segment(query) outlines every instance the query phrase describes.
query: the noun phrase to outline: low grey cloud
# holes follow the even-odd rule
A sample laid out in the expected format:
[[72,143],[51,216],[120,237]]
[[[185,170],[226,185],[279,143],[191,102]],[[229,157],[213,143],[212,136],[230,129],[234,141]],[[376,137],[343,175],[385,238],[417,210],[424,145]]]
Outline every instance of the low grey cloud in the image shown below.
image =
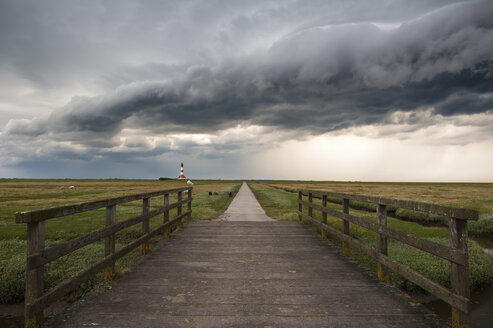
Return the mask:
[[[292,9],[306,7],[296,1],[284,6],[272,1],[261,6],[257,3],[240,5],[236,3],[215,13],[202,3],[195,3],[191,15],[186,5],[170,6],[170,11],[162,22],[163,38],[169,38],[173,25],[181,32],[177,35],[190,37],[188,48],[181,42],[153,48],[143,47],[142,53],[146,61],[140,65],[98,61],[98,65],[109,65],[110,69],[103,79],[108,86],[120,85],[100,96],[73,98],[64,106],[43,117],[32,119],[11,119],[0,136],[0,143],[14,155],[12,140],[22,140],[29,144],[32,139],[47,154],[78,158],[113,158],[117,160],[163,155],[172,150],[171,144],[146,145],[146,140],[122,142],[123,130],[145,130],[147,134],[168,136],[181,133],[218,135],[218,131],[252,125],[285,132],[278,139],[286,138],[295,129],[298,137],[317,135],[359,126],[384,124],[394,112],[412,112],[427,108],[437,117],[482,113],[491,114],[493,110],[493,5],[490,1],[463,2],[444,6],[445,2],[419,2],[413,13],[402,9],[409,5],[400,2],[396,8],[389,8],[379,17],[374,10],[363,11],[363,3],[353,4],[360,9],[335,19],[335,14],[304,16]],[[192,142],[180,146],[205,157],[250,147],[248,142],[230,142],[202,145]],[[156,21],[149,12],[136,5],[138,23],[146,26]],[[30,78],[42,84],[51,75],[34,67]],[[130,7],[109,2],[115,16],[126,15]],[[193,31],[187,31],[178,19],[185,12],[184,20],[198,19]],[[213,33],[209,30],[200,31],[201,24],[213,24],[215,17],[221,23]],[[90,56],[86,53],[77,60],[83,70]],[[158,41],[154,35],[144,37],[146,45]],[[269,35],[257,38],[247,34],[258,35],[264,26]],[[29,76],[30,66],[20,62],[25,75]],[[243,12],[227,20],[221,14]],[[201,36],[213,43],[209,48],[200,41]],[[206,15],[199,19],[197,9],[202,7]],[[295,26],[286,23],[286,15],[296,22]],[[0,33],[2,42],[9,38],[4,33]],[[393,28],[381,28],[383,23],[390,24]],[[15,57],[15,48],[6,53]],[[130,32],[128,25],[118,27]],[[138,37],[130,33],[128,37],[134,40]],[[137,23],[135,16],[128,24]],[[156,59],[162,55],[164,59],[159,63]],[[89,27],[88,35],[95,36]],[[136,51],[127,56],[138,56]],[[45,24],[41,16],[39,24]]]

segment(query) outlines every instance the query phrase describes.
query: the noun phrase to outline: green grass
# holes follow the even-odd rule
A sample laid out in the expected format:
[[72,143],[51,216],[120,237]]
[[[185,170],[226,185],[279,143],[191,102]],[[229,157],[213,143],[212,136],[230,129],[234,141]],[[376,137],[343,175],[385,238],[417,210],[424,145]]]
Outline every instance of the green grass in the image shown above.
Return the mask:
[[[0,303],[17,303],[24,299],[26,248],[26,225],[14,223],[14,212],[64,205],[156,190],[170,189],[185,185],[183,181],[169,180],[164,181],[124,180],[0,180]],[[192,208],[194,220],[208,220],[216,218],[225,210],[233,198],[228,196],[229,192],[236,194],[240,186],[240,181],[195,181]],[[60,218],[48,220],[46,224],[46,248],[55,245],[104,227],[105,221],[105,208]],[[49,289],[101,259],[104,255],[104,242],[100,241],[80,249],[45,266],[45,290]],[[117,205],[117,223],[142,213],[142,201]],[[141,236],[141,223],[117,233],[116,250]],[[87,281],[68,297],[75,298],[102,281],[101,275],[96,275]],[[117,261],[117,268],[122,268],[130,264],[139,253],[138,248]],[[163,203],[163,197],[151,198],[151,210],[161,207]],[[162,224],[162,214],[150,220],[152,230]],[[76,192],[60,191],[59,185],[76,185]],[[170,196],[170,202],[176,201],[176,194]],[[177,209],[170,212],[171,217],[175,216]],[[218,194],[209,196],[208,191]],[[154,241],[159,240],[158,236]]]
[[[450,267],[449,262],[394,240],[388,239],[389,256],[397,261],[406,265],[433,280],[445,286],[450,287]],[[256,183],[250,183],[253,192],[268,215],[277,220],[297,220],[298,216],[294,212],[298,209],[297,198],[296,194],[272,188]],[[471,288],[478,288],[483,285],[491,283],[493,276],[493,268],[488,256],[476,242],[469,241],[469,259],[471,283]],[[428,227],[411,222],[388,217],[388,226],[401,231],[445,245],[449,245],[449,231],[444,228]],[[376,249],[376,233],[352,224],[350,230],[351,236]],[[360,252],[356,248],[351,248],[351,255],[370,269],[376,271],[377,264],[372,258]],[[416,286],[391,272],[391,281],[400,287],[409,290],[417,289]],[[375,213],[359,210],[350,210],[351,214],[376,222]],[[343,227],[340,219],[328,216],[328,224],[340,231]],[[341,210],[341,205],[328,203],[328,207]],[[314,209],[313,214],[316,219],[321,219],[320,213]],[[340,244],[338,240],[332,239],[336,246]],[[320,200],[314,200],[315,203],[320,203]],[[307,209],[304,205],[304,212],[307,213]]]
[[[303,189],[324,190],[382,196],[392,198],[410,199],[452,206],[470,208],[479,211],[480,216],[478,221],[469,221],[469,236],[482,240],[489,238],[493,239],[493,184],[464,184],[412,183],[408,184],[402,183],[351,183],[295,182],[282,182],[278,181],[268,183],[278,188],[289,187]],[[416,222],[422,225],[438,227],[448,227],[449,221],[447,217],[427,213],[388,206],[387,211],[388,215],[397,218],[408,221]],[[353,209],[376,212],[376,204],[350,200],[349,206]],[[329,197],[327,202],[335,204],[342,204],[342,199]]]

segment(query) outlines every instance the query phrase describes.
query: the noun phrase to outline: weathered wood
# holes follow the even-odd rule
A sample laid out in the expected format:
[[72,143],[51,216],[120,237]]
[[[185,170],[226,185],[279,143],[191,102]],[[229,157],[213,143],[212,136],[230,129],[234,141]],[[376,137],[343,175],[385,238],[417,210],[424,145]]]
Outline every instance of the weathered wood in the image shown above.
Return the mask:
[[[349,199],[345,198],[343,200],[343,215],[342,228],[343,234],[348,235],[350,234],[349,227],[349,222],[347,218],[349,214]],[[350,255],[350,246],[347,242],[343,240],[342,243],[342,253],[345,255]]]
[[[470,298],[469,269],[468,261],[463,265],[455,263],[451,263],[451,289],[456,293],[466,298]],[[451,219],[449,222],[450,236],[450,243],[452,248],[460,251],[464,251],[467,255],[468,249],[468,241],[467,222],[455,219]],[[470,311],[464,311],[459,308],[452,308],[452,326],[457,328],[461,327],[469,327],[470,323],[470,319],[468,313]]]
[[50,208],[24,212],[16,212],[16,223],[32,223],[42,221],[53,218],[61,217],[69,215],[102,208],[123,203],[160,196],[165,194],[169,194],[191,190],[193,187],[187,187],[183,188],[179,188],[145,193],[125,196],[90,202],[83,203]]
[[[26,294],[25,315],[27,327],[39,327],[43,320],[43,309],[48,305],[76,287],[84,280],[103,269],[105,281],[111,281],[114,274],[114,266],[116,259],[143,243],[144,253],[148,247],[147,241],[152,237],[180,221],[187,215],[191,215],[191,204],[192,200],[191,193],[185,201],[179,197],[177,202],[169,205],[169,193],[174,192],[181,194],[183,190],[191,190],[191,188],[181,188],[167,191],[168,200],[162,208],[150,212],[150,199],[142,196],[161,195],[164,191],[122,197],[101,201],[29,212],[17,213],[18,222],[23,222],[24,218],[29,222],[27,232],[28,238],[26,272]],[[50,214],[58,217],[92,209],[102,205],[106,205],[106,227],[45,250],[44,245],[45,231],[44,233],[45,221]],[[43,288],[44,280],[43,273],[45,264],[87,245],[101,239],[105,237],[105,258],[71,278],[53,288],[43,296]],[[143,214],[116,224],[116,204],[124,201],[131,201],[136,199],[143,199]],[[115,252],[115,232],[139,223],[143,222],[143,236],[119,250]],[[179,208],[179,215],[171,221],[168,220],[155,230],[149,232],[149,219],[161,213],[168,213],[171,208]],[[189,211],[182,213],[181,208],[184,204],[188,204]]]
[[[313,195],[314,194],[310,193],[308,195],[308,202],[309,204],[313,204]],[[311,217],[313,217],[313,213],[312,206],[309,206],[308,209],[308,215]]]
[[382,254],[380,254],[374,249],[364,244],[358,240],[316,220],[303,213],[298,212],[298,214],[315,225],[322,229],[325,229],[330,234],[341,240],[345,241],[374,259],[378,261],[405,278],[426,290],[435,296],[441,299],[452,306],[465,312],[469,312],[470,300],[463,296],[459,295],[424,276],[418,273],[406,266]]
[[111,226],[91,232],[85,235],[73,239],[44,250],[41,254],[35,254],[27,257],[27,268],[32,269],[50,262],[81,248],[117,232],[142,222],[146,218],[151,218],[162,213],[168,212],[169,216],[169,210],[177,207],[178,203],[174,203],[150,212],[146,215],[140,215],[117,223]]
[[[163,224],[166,224],[169,220],[169,209],[166,209],[169,206],[169,194],[165,194],[164,197],[164,201],[163,206],[166,210],[163,213]],[[169,228],[166,228],[163,232],[163,237],[168,239],[170,230]]]
[[346,198],[346,199],[378,204],[423,212],[465,220],[478,220],[479,216],[478,211],[470,209],[435,204],[408,200],[394,199],[362,195],[320,191],[304,190],[299,190],[302,192],[311,193],[315,196],[322,197],[322,195],[327,195],[328,197],[341,198]]
[[[300,192],[298,192],[298,211],[301,212],[303,211],[302,207],[302,203],[300,202],[304,201],[302,199],[302,193]],[[302,221],[302,217],[300,216],[298,216],[298,218],[300,222]]]
[[[143,219],[142,226],[142,234],[144,235],[150,232],[150,220],[147,216],[150,210],[150,198],[144,198],[143,201],[142,214],[146,217]],[[141,254],[145,254],[149,251],[149,246],[148,242],[142,243]]]
[[[385,205],[377,204],[377,220],[379,227],[379,231],[382,231],[387,228],[387,210]],[[377,249],[380,254],[384,255],[388,255],[388,248],[386,235],[378,231],[377,240]],[[385,266],[379,261],[377,265],[377,270],[378,276],[380,280],[385,282],[389,282],[389,275]]]
[[[25,310],[25,327],[37,327],[44,322],[43,309],[36,311],[32,311],[26,306],[42,296],[44,287],[44,265],[36,268],[26,270]],[[27,257],[41,253],[44,249],[45,245],[45,222],[37,222],[35,223],[29,223],[27,229]]]
[[[449,247],[426,239],[417,237],[413,235],[405,233],[401,231],[386,227],[381,227],[377,224],[347,213],[345,217],[349,222],[363,227],[377,233],[384,234],[386,237],[391,238],[432,254],[455,263],[462,264],[462,265],[466,263],[466,255],[465,251],[453,249]],[[343,219],[344,215],[343,213],[329,208],[324,208],[316,204],[312,204],[313,208],[321,211],[335,217]],[[303,204],[309,206],[309,203],[303,201]]]
[[[326,208],[327,206],[327,196],[325,195],[323,195],[322,200],[322,208]],[[322,223],[327,224],[327,213],[323,211],[322,212]],[[327,233],[326,231],[322,229],[321,232],[322,236],[321,236],[323,240],[327,239]]]
[[[190,200],[187,205],[187,211],[190,213],[187,218],[188,221],[191,221],[192,217],[191,218],[192,208],[192,204]],[[188,190],[188,199],[191,200],[192,196],[192,190]]]
[[152,257],[144,261],[110,290],[100,295],[88,295],[83,303],[66,311],[49,322],[53,327],[61,328],[90,326],[95,322],[101,327],[188,327],[196,325],[202,327],[430,327],[444,327],[437,317],[423,316],[427,312],[420,306],[411,306],[408,299],[397,295],[399,291],[389,286],[384,287],[365,277],[364,270],[348,259],[342,258],[330,248],[323,247],[312,233],[300,225],[289,221],[267,222],[227,222],[215,220],[205,221],[200,220],[192,223],[171,242],[156,248]]
[[302,200],[298,200],[298,203],[301,205],[306,205],[307,207],[311,207],[329,215],[337,217],[343,219],[345,218],[343,213],[339,211],[328,208],[325,208],[320,205],[307,202],[307,201]]
[[79,286],[83,282],[89,278],[112,264],[119,258],[136,248],[156,235],[161,234],[164,229],[176,223],[184,217],[189,214],[188,211],[179,216],[144,235],[134,241],[102,259],[91,266],[85,269],[74,276],[64,281],[47,292],[42,296],[36,299],[32,302],[26,305],[26,310],[30,313],[36,313],[41,311],[49,305],[58,300],[66,294]]
[[[180,191],[177,196],[178,202],[181,202],[182,200],[182,196],[183,198],[182,192]],[[177,211],[177,215],[180,216],[182,212],[182,206],[180,206],[182,205],[178,206]],[[181,228],[183,227],[181,219],[180,221],[179,219],[178,224],[179,228]]]
[[[108,235],[105,239],[105,257],[107,257],[114,253],[115,253],[115,233]],[[112,227],[116,222],[116,205],[111,205],[106,208],[106,227]],[[104,277],[105,282],[108,283],[112,281],[114,276],[114,263],[112,263],[106,267]]]
[[465,220],[478,220],[479,216],[478,211],[459,207],[454,207],[429,203],[406,200],[393,199],[363,195],[318,191],[302,190],[291,188],[287,188],[275,187],[290,192],[298,192],[306,195],[308,192],[312,192],[315,198],[320,198],[324,195],[334,198],[343,198],[376,204],[380,204],[418,211]]

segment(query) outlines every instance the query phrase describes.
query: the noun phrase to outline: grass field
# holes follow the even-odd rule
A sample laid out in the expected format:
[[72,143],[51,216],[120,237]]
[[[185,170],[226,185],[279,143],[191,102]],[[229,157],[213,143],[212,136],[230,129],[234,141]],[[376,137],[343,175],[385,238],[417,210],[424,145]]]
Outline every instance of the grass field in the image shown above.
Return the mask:
[[[26,225],[14,223],[15,212],[84,202],[146,192],[187,186],[184,181],[174,180],[157,181],[143,180],[16,180],[6,179],[0,181],[0,303],[14,303],[22,301],[24,297],[24,280],[26,248]],[[209,220],[215,218],[226,209],[232,199],[228,195],[230,191],[236,192],[241,184],[237,181],[195,181],[193,196],[193,219]],[[74,238],[103,227],[105,223],[105,209],[101,209],[46,221],[46,246],[48,247]],[[104,242],[98,242],[85,247],[69,255],[63,257],[46,266],[45,273],[45,288],[50,288],[102,258],[104,253]],[[117,205],[117,222],[142,213],[142,201]],[[141,235],[141,224],[132,227],[117,233],[116,248],[122,247]],[[117,261],[117,267],[121,268],[129,263],[138,254],[137,250]],[[73,298],[84,291],[101,280],[101,276],[96,276],[74,293]],[[151,198],[151,210],[162,206],[163,197]],[[162,223],[162,215],[151,220],[151,229]],[[74,190],[67,189],[71,185],[75,186]],[[176,209],[169,214],[175,215]],[[209,191],[214,194],[209,197]],[[176,200],[171,197],[170,202]]]
[[[262,183],[283,187],[331,191],[345,193],[368,195],[412,200],[473,209],[479,211],[480,217],[478,221],[469,221],[469,232],[470,236],[476,237],[493,249],[493,184],[489,183],[374,183],[348,182],[309,182],[303,181],[295,182],[267,181]],[[413,211],[398,209],[394,216],[407,220],[417,222],[431,226],[448,227],[448,219],[443,217],[435,216]],[[375,212],[375,206],[370,204],[361,204],[367,206]]]
[[[184,181],[172,180],[157,181],[141,180],[6,180],[0,180],[0,303],[15,303],[23,300],[26,242],[26,225],[13,222],[15,212],[83,202],[145,192],[186,186]],[[478,236],[483,236],[487,247],[493,219],[493,184],[348,183],[326,182],[261,181],[249,183],[269,216],[279,220],[297,220],[296,194],[286,192],[268,186],[326,190],[416,200],[477,209],[481,218],[476,227]],[[193,218],[204,220],[213,219],[226,209],[232,199],[228,197],[229,191],[237,192],[241,181],[195,181],[193,196]],[[47,226],[47,246],[54,245],[103,227],[105,219],[104,208],[67,217],[50,220]],[[46,269],[46,288],[53,286],[101,258],[104,253],[104,244],[100,242],[83,248],[48,265]],[[390,256],[445,285],[449,284],[449,271],[448,264],[434,257],[391,240],[389,247]],[[448,231],[436,220],[426,227],[416,223],[389,218],[389,226],[407,232],[442,243],[448,243]],[[489,259],[475,242],[470,243],[472,285],[476,288],[491,282],[493,272]],[[142,212],[141,201],[117,205],[117,222]],[[126,244],[141,234],[141,224],[117,233],[117,248]],[[376,234],[352,226],[351,234],[375,248]],[[352,255],[371,268],[375,269],[375,262],[353,249]],[[355,213],[370,220],[375,220],[375,214],[371,213],[372,207],[361,210],[351,209],[351,213]],[[75,297],[100,281],[101,277],[95,276],[71,296]],[[118,261],[117,267],[121,268],[130,264],[137,254],[137,250]],[[393,275],[394,282],[402,287],[413,289],[411,285]],[[151,200],[151,209],[161,207],[162,197]],[[415,221],[430,224],[431,218],[410,217]],[[340,220],[332,218],[328,222],[333,226],[340,229]],[[151,220],[151,228],[161,223],[161,217]],[[341,209],[339,204],[330,204],[334,209]],[[75,185],[75,190],[68,190],[69,185]],[[209,196],[209,191],[218,194]]]
[[[483,217],[491,220],[491,212],[493,208],[493,197],[492,193],[493,185],[417,184],[385,184],[341,183],[295,183],[265,182],[249,184],[268,216],[280,220],[297,220],[298,216],[294,213],[298,209],[297,194],[283,191],[268,185],[274,185],[295,188],[329,190],[340,192],[376,195],[392,198],[399,198],[426,201],[442,204],[455,205],[478,209]],[[416,270],[435,281],[446,286],[450,286],[450,270],[448,262],[436,257],[393,240],[389,240],[389,253],[390,257]],[[484,285],[491,283],[493,278],[493,268],[490,260],[479,245],[471,240],[469,244],[471,284],[473,288],[479,288]],[[389,227],[443,244],[449,245],[449,233],[447,228],[424,226],[414,222],[405,221],[389,217],[388,222]],[[351,225],[351,235],[376,249],[376,234],[358,226]],[[377,262],[355,249],[351,249],[351,255],[375,272]],[[376,223],[375,213],[370,213],[369,209],[361,210],[350,209],[350,213],[364,218]],[[416,290],[415,286],[400,278],[393,273],[390,278],[398,286],[408,290]],[[342,224],[340,219],[328,216],[328,224],[341,231]],[[329,203],[328,207],[341,211],[341,205]],[[317,211],[313,211],[316,218],[320,219],[322,215]],[[442,192],[443,198],[439,197],[438,192]]]

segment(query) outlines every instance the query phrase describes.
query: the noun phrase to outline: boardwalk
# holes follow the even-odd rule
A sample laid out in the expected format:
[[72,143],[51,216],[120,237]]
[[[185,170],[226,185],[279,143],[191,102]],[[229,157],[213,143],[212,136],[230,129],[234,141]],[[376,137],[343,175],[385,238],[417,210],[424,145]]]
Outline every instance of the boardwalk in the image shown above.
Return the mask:
[[329,247],[314,232],[297,222],[257,221],[215,221],[208,222],[193,222],[170,239],[159,243],[152,253],[146,257],[110,289],[99,295],[90,295],[47,323],[54,327],[228,327],[439,327],[442,323],[425,312],[421,306],[412,306],[407,298],[396,295],[400,292],[373,279],[356,264]]

